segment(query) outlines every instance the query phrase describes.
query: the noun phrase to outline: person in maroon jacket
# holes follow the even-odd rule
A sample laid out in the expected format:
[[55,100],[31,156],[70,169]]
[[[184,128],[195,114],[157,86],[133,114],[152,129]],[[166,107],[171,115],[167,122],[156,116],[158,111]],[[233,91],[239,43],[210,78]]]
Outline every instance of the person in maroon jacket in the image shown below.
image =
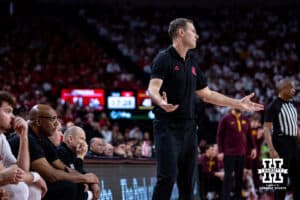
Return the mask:
[[[261,122],[261,115],[258,113],[254,113],[254,114],[250,116],[250,121],[251,133],[255,143],[257,155],[255,159],[251,159],[251,157],[249,156],[247,156],[248,166],[249,169],[251,169],[255,186],[257,188],[259,187],[260,181],[258,173],[258,169],[262,168],[261,167],[261,147],[264,141],[264,131]],[[251,152],[251,145],[248,144],[247,147],[247,153]]]
[[243,116],[240,110],[232,109],[229,114],[223,117],[218,126],[217,140],[219,152],[224,154],[224,172],[225,172],[223,184],[223,200],[240,200],[241,198],[242,181],[246,155],[247,143],[248,139],[252,149],[250,155],[253,160],[256,156],[256,151],[255,144],[252,137],[251,132],[250,123],[247,117]]
[[200,171],[200,182],[202,198],[200,199],[208,199],[208,196],[209,192],[213,193],[214,195],[213,199],[217,199],[220,195],[222,183],[221,181],[223,178],[223,172],[220,171],[220,166],[219,162],[220,162],[217,157],[217,149],[214,144],[208,144],[210,145],[206,145],[205,149],[206,149],[204,154],[203,154],[199,157]]

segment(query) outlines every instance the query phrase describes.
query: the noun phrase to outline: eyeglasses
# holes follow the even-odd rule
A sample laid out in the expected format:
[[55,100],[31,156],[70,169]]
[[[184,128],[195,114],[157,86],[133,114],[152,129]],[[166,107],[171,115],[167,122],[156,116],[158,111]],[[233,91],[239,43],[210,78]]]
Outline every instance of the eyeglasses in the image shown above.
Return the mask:
[[42,118],[47,119],[52,122],[54,122],[59,118],[56,116],[51,116],[53,117],[49,116],[38,116],[38,118]]

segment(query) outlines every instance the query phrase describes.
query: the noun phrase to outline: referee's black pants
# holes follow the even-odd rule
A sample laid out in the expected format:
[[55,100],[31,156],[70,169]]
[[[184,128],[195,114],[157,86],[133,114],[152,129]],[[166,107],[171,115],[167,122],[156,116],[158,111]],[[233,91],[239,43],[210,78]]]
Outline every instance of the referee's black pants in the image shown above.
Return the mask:
[[179,192],[179,199],[184,200],[193,200],[193,192],[195,179],[194,174],[196,169],[197,153],[197,143],[196,126],[194,120],[154,120],[154,139],[156,151],[157,167],[157,182],[155,186],[152,198],[154,200],[166,200],[170,199],[174,183],[177,181]]
[[294,169],[295,178],[294,183],[294,200],[299,200],[300,198],[300,175],[299,171],[297,174],[297,170],[299,170],[300,168],[300,145],[298,142],[297,146],[296,155],[296,167]]
[[[289,176],[293,189],[294,200],[300,200],[299,191],[298,191],[300,189],[298,185],[297,184],[297,173],[296,174],[297,142],[296,137],[288,136],[273,136],[272,139],[274,148],[282,159],[283,159],[283,167],[281,168],[288,169],[288,175],[284,174],[283,173],[284,181],[282,185],[283,187],[287,187],[288,181]],[[285,200],[286,190],[284,189],[281,190],[275,190],[274,193],[274,199],[277,200]],[[298,187],[299,189],[297,190],[297,186]]]

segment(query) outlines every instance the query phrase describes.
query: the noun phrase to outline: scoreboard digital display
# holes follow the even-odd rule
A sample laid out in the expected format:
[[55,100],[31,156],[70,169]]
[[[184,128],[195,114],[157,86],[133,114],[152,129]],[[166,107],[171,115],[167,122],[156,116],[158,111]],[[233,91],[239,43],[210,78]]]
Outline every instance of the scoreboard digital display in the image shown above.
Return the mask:
[[136,109],[136,98],[135,93],[134,91],[122,90],[120,91],[110,91],[107,96],[107,109],[113,109],[128,110],[132,110]]
[[122,119],[127,120],[145,120],[154,119],[155,117],[152,111],[153,106],[150,98],[148,95],[147,90],[143,89],[134,90],[126,89],[107,90],[101,89],[63,89],[61,92],[61,103],[63,104],[68,103],[73,105],[84,106],[88,106],[97,110],[101,111],[105,111],[109,117],[113,120],[118,120]]
[[94,108],[98,110],[104,110],[105,104],[105,91],[102,89],[63,89],[61,92],[61,97],[62,103],[78,104],[80,106],[88,106]]

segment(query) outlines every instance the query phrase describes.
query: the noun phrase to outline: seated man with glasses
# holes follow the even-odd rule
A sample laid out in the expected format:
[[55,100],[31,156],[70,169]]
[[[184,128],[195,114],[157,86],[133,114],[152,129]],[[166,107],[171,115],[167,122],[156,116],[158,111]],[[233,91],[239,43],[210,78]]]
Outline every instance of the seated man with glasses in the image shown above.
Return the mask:
[[[59,123],[58,123],[56,111],[48,105],[39,104],[34,106],[29,113],[29,145],[30,151],[31,169],[40,173],[41,176],[47,181],[48,191],[44,199],[49,199],[62,200],[66,199],[75,200],[84,200],[87,198],[81,186],[81,183],[92,184],[97,183],[98,185],[99,181],[96,175],[91,173],[81,174],[76,171],[69,168],[57,157],[57,150],[47,137],[54,135]],[[18,137],[13,137],[10,141],[11,148],[17,148],[18,141]]]

